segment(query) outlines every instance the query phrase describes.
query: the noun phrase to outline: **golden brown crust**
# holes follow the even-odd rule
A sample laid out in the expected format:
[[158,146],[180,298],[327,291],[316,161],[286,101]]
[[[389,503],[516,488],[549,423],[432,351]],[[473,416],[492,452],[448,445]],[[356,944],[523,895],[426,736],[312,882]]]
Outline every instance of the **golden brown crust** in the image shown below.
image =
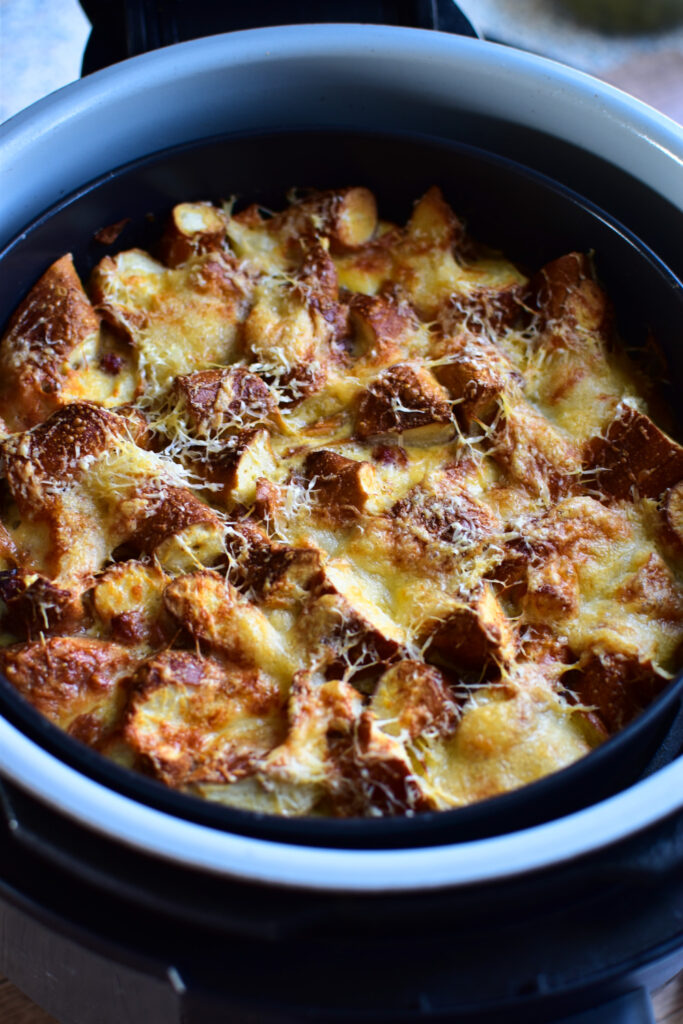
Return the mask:
[[253,424],[266,422],[275,409],[275,402],[270,390],[260,376],[238,366],[222,369],[199,371],[189,375],[181,375],[175,378],[171,394],[172,399],[179,401],[191,432],[199,438],[231,429],[237,431]]
[[683,480],[668,489],[662,497],[660,509],[662,517],[666,541],[674,546],[677,554],[683,551]]
[[319,549],[311,546],[297,546],[280,543],[269,538],[263,529],[247,519],[230,524],[225,535],[225,546],[229,561],[227,573],[229,581],[244,593],[254,595],[264,604],[273,607],[287,607],[292,603],[299,605],[309,591],[319,586],[322,580],[323,555]]
[[77,372],[67,362],[72,353],[99,332],[100,322],[81,284],[70,255],[65,255],[50,266],[14,313],[0,344],[0,413],[12,430],[22,430],[38,424],[63,404],[61,393],[65,385]]
[[257,481],[274,470],[274,460],[269,433],[265,428],[242,430],[225,439],[222,449],[218,454],[206,457],[206,475],[209,480],[221,484],[223,501],[230,506],[236,503],[245,506],[253,505],[256,495]]
[[20,509],[28,513],[38,507],[48,507],[54,500],[55,492],[82,474],[89,464],[111,448],[127,433],[127,421],[113,413],[86,403],[71,403],[28,432],[12,435],[2,443],[2,456],[5,474],[11,492]]
[[579,611],[580,597],[580,588],[577,574],[571,559],[550,551],[544,557],[538,558],[529,564],[527,572],[526,591],[522,604],[526,618],[530,623],[539,624],[576,615]]
[[683,620],[683,597],[672,572],[662,557],[656,553],[651,553],[640,567],[631,575],[627,577],[617,591],[617,597],[627,607],[638,613],[648,615],[664,621],[675,622]]
[[389,735],[399,736],[407,734],[412,740],[427,732],[431,735],[451,735],[455,730],[459,718],[457,702],[447,683],[442,671],[421,661],[403,660],[388,669],[379,679],[371,703],[372,711]]
[[214,511],[186,488],[171,486],[160,488],[151,486],[146,494],[141,495],[143,507],[134,532],[134,543],[140,552],[146,554],[160,554],[160,548],[170,539],[182,536],[193,527],[205,527],[217,534],[222,534],[223,528],[221,521]]
[[[115,530],[109,530],[101,505],[98,509],[87,489],[90,479],[106,461],[110,453],[128,445],[131,450],[139,451],[130,437],[129,422],[123,417],[86,403],[72,403],[60,409],[42,423],[26,432],[13,434],[2,442],[1,453],[7,487],[14,503],[17,531],[18,562],[21,567],[30,569],[68,586],[100,568],[107,555],[110,544],[115,546]],[[12,525],[11,517],[6,523]]]
[[474,287],[465,294],[455,296],[441,314],[440,321],[445,336],[457,335],[462,330],[475,335],[498,334],[522,320],[528,312],[525,302],[527,298],[527,287],[525,283],[517,281],[503,283],[500,287],[490,286]]
[[366,711],[361,714],[354,731],[352,743],[333,740],[330,753],[338,773],[327,795],[335,814],[342,816],[367,815],[371,813],[386,815],[409,814],[429,809],[431,805],[420,779],[415,773],[409,759],[399,744],[375,725],[372,714]]
[[286,678],[293,670],[293,661],[283,641],[262,610],[247,600],[226,580],[218,573],[207,570],[200,570],[177,578],[166,587],[163,597],[166,608],[184,630],[197,641],[223,653],[237,664],[248,667],[259,666],[277,678]]
[[356,577],[347,564],[334,564],[330,562],[325,566],[319,594],[304,608],[297,624],[298,631],[308,647],[336,666],[360,666],[391,660],[400,650],[405,637],[404,631],[364,595]]
[[89,624],[90,618],[84,605],[82,594],[76,589],[67,589],[56,585],[41,575],[21,569],[11,569],[0,573],[0,600],[5,605],[1,619],[3,628],[17,639],[26,640],[38,639],[42,635],[68,635],[82,630]]
[[[330,333],[330,340],[333,346],[347,336],[349,313],[348,305],[339,301],[339,286],[336,266],[325,245],[320,241],[305,237],[300,240],[302,259],[295,276],[295,289],[312,313],[319,315],[326,324]],[[332,348],[333,355],[342,355],[341,351],[337,353]]]
[[266,785],[281,793],[285,787],[299,791],[299,801],[305,810],[316,803],[328,813],[344,817],[360,814],[402,814],[428,808],[430,804],[421,781],[415,774],[400,742],[379,729],[372,712],[363,710],[362,701],[354,688],[342,680],[324,681],[316,678],[309,672],[300,672],[294,677],[288,707],[289,729],[285,742],[273,751],[261,766],[260,773]]
[[170,579],[156,563],[145,564],[134,559],[111,565],[98,575],[87,599],[102,632],[108,634],[115,641],[132,646],[161,647],[172,641],[178,630],[177,624],[166,614],[163,602],[163,591]]
[[413,251],[422,249],[431,250],[436,247],[448,251],[459,244],[464,238],[464,230],[463,225],[446,201],[440,188],[432,185],[415,205],[406,229]]
[[117,333],[129,342],[135,355],[135,374],[137,394],[157,400],[165,397],[176,376],[233,361],[237,353],[239,328],[248,311],[253,286],[250,278],[229,253],[221,250],[205,252],[171,270],[141,251],[134,249],[113,257],[105,257],[92,272],[89,288],[96,308]]
[[[622,601],[616,590],[623,582],[624,565],[634,540],[633,528],[623,510],[606,508],[593,499],[584,496],[565,499],[547,513],[527,522],[524,536],[513,543],[518,561],[517,586],[524,590],[521,602],[525,620],[537,627],[541,624],[555,624],[555,628],[562,628],[559,624],[578,615],[582,598],[586,600],[601,593],[601,587],[605,587],[612,600]],[[623,560],[617,563],[616,583],[608,571],[609,555],[618,558],[621,553]]]
[[291,237],[306,236],[310,234],[320,234],[329,239],[333,247],[338,251],[357,248],[372,238],[377,222],[377,209],[374,195],[366,188],[352,187],[345,189],[323,192],[314,192],[310,196],[292,204],[286,211],[276,217],[272,229],[276,231],[284,230]]
[[528,404],[522,401],[506,409],[495,428],[493,438],[492,456],[513,480],[522,485],[532,494],[544,500],[556,500],[563,496],[577,491],[581,472],[581,458],[579,446],[564,432],[554,427]]
[[447,466],[438,473],[432,474],[429,479],[409,491],[407,495],[392,507],[391,512],[402,532],[408,531],[427,548],[437,542],[441,545],[451,545],[454,553],[461,554],[463,549],[472,548],[485,538],[493,539],[499,535],[503,526],[495,512],[469,491],[468,486],[466,463]]
[[400,361],[403,355],[402,343],[407,333],[414,325],[414,314],[408,305],[402,306],[388,296],[378,295],[353,294],[349,301],[350,322],[355,332],[355,339],[359,355],[373,365],[386,365]]
[[84,638],[55,636],[47,639],[15,645],[0,650],[0,670],[26,699],[38,710],[63,728],[92,745],[99,745],[118,725],[118,717],[126,687],[126,677],[135,664],[135,658],[126,647],[104,641]]

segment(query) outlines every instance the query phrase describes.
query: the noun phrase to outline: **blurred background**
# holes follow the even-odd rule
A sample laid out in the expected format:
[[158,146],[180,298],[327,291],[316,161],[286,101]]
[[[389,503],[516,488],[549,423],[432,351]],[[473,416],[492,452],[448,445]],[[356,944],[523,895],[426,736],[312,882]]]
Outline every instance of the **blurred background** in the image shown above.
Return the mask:
[[[683,0],[460,0],[460,5],[484,37],[547,56],[604,79],[633,94],[683,123]],[[90,26],[77,0],[0,0],[0,122],[38,99],[78,77]],[[315,20],[315,4],[311,2],[311,20]]]
[[549,57],[601,78],[634,95],[683,124],[683,0],[463,0],[461,6],[485,37]]

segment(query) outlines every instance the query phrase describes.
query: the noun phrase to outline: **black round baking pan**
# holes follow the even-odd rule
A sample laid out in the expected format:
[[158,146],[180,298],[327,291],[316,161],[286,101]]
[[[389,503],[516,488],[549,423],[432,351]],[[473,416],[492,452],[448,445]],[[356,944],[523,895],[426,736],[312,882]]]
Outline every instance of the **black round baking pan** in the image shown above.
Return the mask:
[[[440,186],[475,238],[502,250],[509,258],[532,270],[571,250],[593,251],[598,274],[615,305],[620,331],[633,356],[647,353],[651,334],[667,356],[672,382],[683,377],[683,354],[676,342],[683,319],[683,287],[678,278],[645,243],[600,209],[571,190],[516,162],[467,145],[411,135],[402,137],[326,131],[224,136],[178,147],[115,170],[63,200],[28,227],[1,253],[0,321],[4,321],[41,272],[64,251],[71,251],[83,279],[106,253],[135,245],[153,249],[169,210],[176,201],[235,199],[277,209],[290,186],[340,187],[361,183],[377,192],[382,217],[405,221],[413,201],[434,183]],[[139,801],[187,819],[250,836],[287,842],[343,848],[414,847],[495,836],[536,825],[595,803],[627,787],[680,750],[678,717],[683,689],[683,677],[669,683],[654,703],[626,728],[578,763],[520,790],[459,809],[399,818],[357,820],[287,819],[219,806],[172,790],[109,762],[60,731],[26,705],[5,680],[0,680],[0,712],[43,747],[83,773]],[[110,249],[96,240],[98,229],[123,220],[127,223]]]

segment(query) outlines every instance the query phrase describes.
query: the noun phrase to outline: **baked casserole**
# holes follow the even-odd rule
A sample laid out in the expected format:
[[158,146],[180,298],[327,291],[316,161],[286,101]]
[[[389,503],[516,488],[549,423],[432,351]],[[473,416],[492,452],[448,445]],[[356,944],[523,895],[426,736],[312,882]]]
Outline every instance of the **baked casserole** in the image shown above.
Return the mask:
[[647,413],[654,389],[619,345],[610,303],[596,280],[590,254],[570,252],[530,275],[472,239],[436,187],[418,200],[405,227],[378,220],[375,197],[359,187],[295,196],[283,212],[186,202],[175,207],[154,256],[137,248],[102,258],[84,289],[68,254],[51,266],[16,310],[0,343],[2,673],[30,703],[70,734],[118,762],[183,791],[236,807],[287,815],[378,816],[457,807],[517,788],[574,762],[630,721],[655,698],[676,670],[683,631],[683,450]]

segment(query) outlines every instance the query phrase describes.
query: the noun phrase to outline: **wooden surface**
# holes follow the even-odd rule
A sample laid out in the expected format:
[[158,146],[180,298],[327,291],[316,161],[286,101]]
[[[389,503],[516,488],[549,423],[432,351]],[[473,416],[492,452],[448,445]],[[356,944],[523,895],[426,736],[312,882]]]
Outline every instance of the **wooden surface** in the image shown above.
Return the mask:
[[55,1024],[54,1019],[36,1006],[4,977],[0,976],[0,1024]]
[[[683,972],[657,993],[654,998],[655,1015],[658,1024],[683,1024]],[[47,1024],[47,1021],[40,1021],[35,1024]]]

